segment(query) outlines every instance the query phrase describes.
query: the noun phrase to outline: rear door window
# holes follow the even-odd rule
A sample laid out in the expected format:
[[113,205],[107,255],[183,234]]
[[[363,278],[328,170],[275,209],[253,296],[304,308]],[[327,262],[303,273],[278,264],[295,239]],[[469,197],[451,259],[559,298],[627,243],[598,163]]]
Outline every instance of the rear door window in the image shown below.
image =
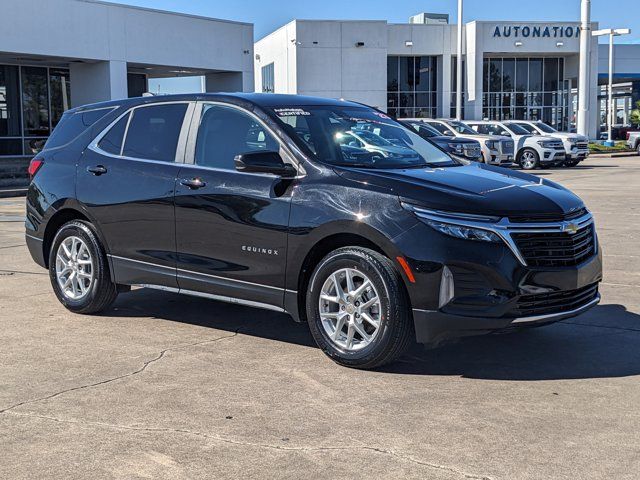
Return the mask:
[[142,107],[133,110],[126,137],[122,155],[127,157],[168,162],[174,162],[178,143],[184,118],[188,106],[185,102],[178,104],[165,104]]
[[107,133],[99,142],[98,147],[105,152],[115,155],[120,155],[122,150],[122,144],[127,124],[130,114],[127,114],[120,119]]

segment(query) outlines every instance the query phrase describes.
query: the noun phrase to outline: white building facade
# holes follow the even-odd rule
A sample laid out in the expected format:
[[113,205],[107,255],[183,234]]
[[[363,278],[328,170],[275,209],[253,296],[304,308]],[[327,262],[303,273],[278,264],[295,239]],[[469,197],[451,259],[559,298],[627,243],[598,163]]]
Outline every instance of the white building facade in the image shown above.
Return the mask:
[[[253,24],[242,23],[113,4],[91,0],[2,0],[2,27],[0,31],[0,174],[4,158],[32,155],[33,145],[47,138],[66,109],[83,104],[142,95],[146,91],[149,78],[204,75],[207,91],[253,91]],[[7,180],[0,175],[0,187]]]
[[[455,115],[455,89],[457,41],[457,26],[449,24],[439,16],[423,14],[412,18],[422,23],[390,24],[384,21],[319,21],[295,20],[257,42],[254,47],[256,91],[324,96],[361,102],[381,109],[399,118],[418,117],[450,117]],[[542,120],[562,130],[575,128],[578,78],[580,31],[578,22],[494,22],[474,21],[464,25],[463,46],[464,119],[521,119]],[[591,41],[589,97],[589,133],[592,138],[598,138],[600,124],[599,47],[594,37]],[[621,58],[620,67],[640,73],[640,63],[629,51],[625,51],[628,62]],[[640,90],[639,84],[634,87],[637,95]]]

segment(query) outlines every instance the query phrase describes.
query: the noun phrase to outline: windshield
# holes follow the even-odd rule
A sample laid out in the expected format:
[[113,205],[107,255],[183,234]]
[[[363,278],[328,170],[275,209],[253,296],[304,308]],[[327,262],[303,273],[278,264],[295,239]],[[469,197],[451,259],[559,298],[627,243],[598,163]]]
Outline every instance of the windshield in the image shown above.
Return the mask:
[[432,127],[423,123],[418,123],[412,122],[407,124],[406,124],[415,130],[423,138],[431,138],[441,136],[441,134],[439,131]]
[[535,124],[538,129],[546,133],[558,133],[556,132],[558,131],[553,128],[542,122],[538,122]]
[[364,107],[345,105],[327,106],[299,106],[271,109],[281,126],[309,156],[320,161],[336,165],[369,168],[400,168],[456,166],[460,164],[429,142],[420,137],[417,133],[395,121],[384,113]]
[[522,124],[518,123],[517,125],[527,132],[531,134],[536,134],[538,133],[536,129],[532,126],[528,124]]
[[518,124],[512,123],[506,123],[505,126],[512,131],[512,133],[516,134],[517,135],[526,135],[530,133],[532,133]]
[[459,133],[467,135],[478,135],[478,133],[467,125],[461,122],[453,121],[452,122],[448,122],[448,125],[452,128]]

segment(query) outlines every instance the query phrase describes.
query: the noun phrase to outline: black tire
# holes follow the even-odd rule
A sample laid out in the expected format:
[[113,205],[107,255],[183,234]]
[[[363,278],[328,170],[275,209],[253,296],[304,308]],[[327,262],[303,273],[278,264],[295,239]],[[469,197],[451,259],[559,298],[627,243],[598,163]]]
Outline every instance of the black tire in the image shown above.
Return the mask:
[[[392,362],[404,353],[415,338],[409,302],[401,277],[391,261],[384,256],[372,250],[359,247],[348,247],[338,249],[325,257],[315,269],[306,293],[306,310],[311,332],[317,344],[327,356],[340,365],[362,369],[372,369]],[[346,268],[354,269],[365,274],[373,285],[380,299],[379,326],[376,334],[368,345],[360,350],[352,351],[342,348],[331,340],[322,323],[319,304],[320,296],[323,285],[334,272]]]
[[[108,262],[104,249],[89,223],[82,221],[74,220],[63,225],[55,235],[49,254],[49,275],[54,292],[61,303],[70,311],[82,314],[93,314],[104,310],[112,304],[118,295],[118,288],[111,280]],[[86,294],[82,298],[76,299],[69,298],[63,291],[57,280],[56,269],[56,256],[61,243],[66,239],[73,236],[78,237],[83,241],[91,255],[92,261],[93,278]]]
[[569,160],[564,162],[564,166],[571,168],[577,166],[580,162],[580,160]]
[[636,147],[637,154],[640,156],[640,142]]
[[[538,152],[533,149],[529,148],[525,148],[520,154],[518,159],[518,163],[522,169],[527,170],[534,170],[540,166],[540,158]],[[529,161],[525,162],[524,158],[526,154],[529,157]]]

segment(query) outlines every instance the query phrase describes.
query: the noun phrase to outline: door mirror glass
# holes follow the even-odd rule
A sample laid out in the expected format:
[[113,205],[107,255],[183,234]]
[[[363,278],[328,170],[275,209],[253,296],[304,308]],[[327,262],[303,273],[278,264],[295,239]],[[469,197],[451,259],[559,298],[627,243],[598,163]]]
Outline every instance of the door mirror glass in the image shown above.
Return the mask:
[[250,173],[267,173],[277,175],[284,178],[292,178],[296,176],[297,172],[293,166],[284,162],[278,152],[272,151],[255,151],[235,156],[235,169],[241,172]]

